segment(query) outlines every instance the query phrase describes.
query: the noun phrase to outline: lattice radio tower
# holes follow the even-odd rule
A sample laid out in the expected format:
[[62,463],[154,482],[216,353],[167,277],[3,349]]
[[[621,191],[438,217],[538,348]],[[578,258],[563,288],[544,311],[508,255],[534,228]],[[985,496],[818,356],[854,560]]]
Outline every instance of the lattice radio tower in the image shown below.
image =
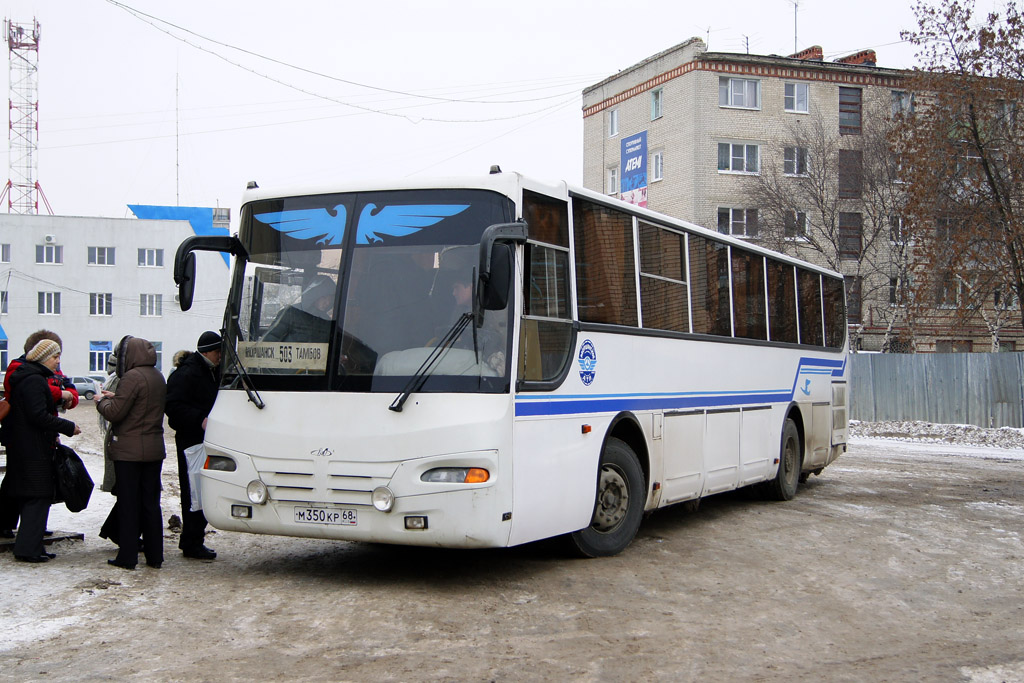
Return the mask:
[[9,47],[10,98],[9,103],[9,162],[10,176],[0,196],[0,202],[6,197],[8,212],[20,214],[38,214],[40,198],[49,213],[53,212],[36,178],[36,161],[38,142],[38,54],[40,38],[40,25],[34,18],[32,24],[16,24],[9,20],[4,20],[4,35]]

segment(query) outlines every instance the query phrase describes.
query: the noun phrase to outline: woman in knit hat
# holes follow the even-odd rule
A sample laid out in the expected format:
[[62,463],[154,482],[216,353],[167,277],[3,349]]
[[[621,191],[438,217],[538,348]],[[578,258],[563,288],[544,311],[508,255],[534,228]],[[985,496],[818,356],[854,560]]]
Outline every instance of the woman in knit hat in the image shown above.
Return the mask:
[[7,476],[11,478],[11,491],[19,506],[21,520],[14,546],[14,555],[17,560],[35,563],[44,562],[53,557],[44,550],[43,539],[50,506],[54,500],[55,484],[53,461],[59,433],[71,437],[82,432],[75,423],[57,416],[56,404],[48,382],[60,363],[61,346],[51,339],[43,339],[35,344],[25,357],[26,361],[11,378],[9,396],[11,410],[4,422],[4,432],[7,449],[8,469]]

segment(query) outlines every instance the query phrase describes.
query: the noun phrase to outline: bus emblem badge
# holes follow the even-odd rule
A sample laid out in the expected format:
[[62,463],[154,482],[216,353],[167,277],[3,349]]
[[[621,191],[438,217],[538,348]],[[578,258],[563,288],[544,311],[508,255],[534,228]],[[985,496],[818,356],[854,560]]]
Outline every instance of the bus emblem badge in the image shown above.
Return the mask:
[[585,386],[589,386],[595,380],[597,363],[596,350],[594,345],[589,339],[584,341],[581,345],[578,357],[578,361],[580,368],[580,376],[581,380]]

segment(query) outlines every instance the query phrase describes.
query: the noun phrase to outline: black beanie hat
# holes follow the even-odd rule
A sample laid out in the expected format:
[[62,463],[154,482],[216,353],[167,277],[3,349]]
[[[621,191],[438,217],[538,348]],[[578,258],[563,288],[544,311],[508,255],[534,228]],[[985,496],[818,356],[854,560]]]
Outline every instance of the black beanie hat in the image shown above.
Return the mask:
[[221,347],[222,339],[220,335],[212,331],[205,331],[200,335],[197,345],[197,351],[201,353],[217,350]]

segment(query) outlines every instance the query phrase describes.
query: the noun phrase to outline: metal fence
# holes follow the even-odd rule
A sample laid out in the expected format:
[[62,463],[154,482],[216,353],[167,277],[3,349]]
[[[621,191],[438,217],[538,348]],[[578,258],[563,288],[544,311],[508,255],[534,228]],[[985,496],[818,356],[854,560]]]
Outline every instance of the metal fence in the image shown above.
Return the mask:
[[983,427],[1024,427],[1024,353],[856,354],[850,355],[850,419],[863,421],[916,420],[947,424],[971,424]]

